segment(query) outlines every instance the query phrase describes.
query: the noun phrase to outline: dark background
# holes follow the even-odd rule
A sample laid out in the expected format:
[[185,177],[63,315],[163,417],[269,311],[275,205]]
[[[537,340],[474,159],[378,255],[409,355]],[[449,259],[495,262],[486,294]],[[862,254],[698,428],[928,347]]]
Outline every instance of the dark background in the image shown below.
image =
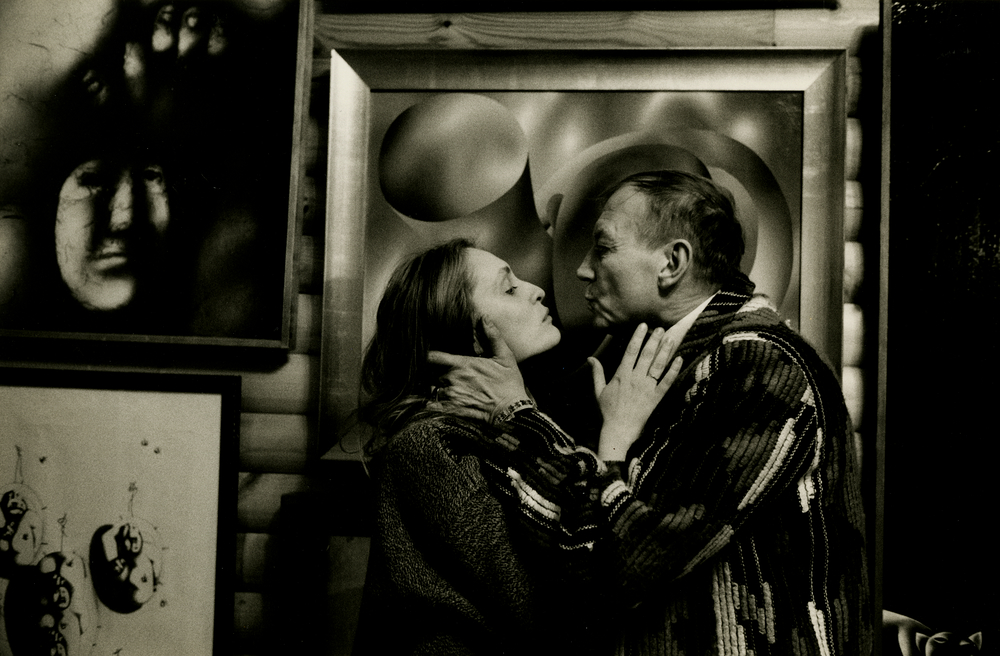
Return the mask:
[[998,340],[1000,336],[1000,218],[998,208],[1000,127],[997,122],[1000,2],[925,3],[905,1],[892,4],[891,39],[891,122],[889,212],[888,295],[886,405],[884,563],[884,608],[915,618],[936,629],[968,634],[983,629],[987,642],[997,624],[998,559],[995,540],[998,425]]

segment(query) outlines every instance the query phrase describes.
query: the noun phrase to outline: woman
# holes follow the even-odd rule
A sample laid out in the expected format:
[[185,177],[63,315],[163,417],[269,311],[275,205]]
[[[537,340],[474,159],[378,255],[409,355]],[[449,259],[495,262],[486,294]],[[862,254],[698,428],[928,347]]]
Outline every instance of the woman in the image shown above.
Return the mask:
[[[358,413],[375,431],[368,448],[376,484],[376,521],[355,654],[483,654],[584,653],[598,645],[590,615],[598,616],[599,583],[586,574],[595,529],[586,502],[566,504],[566,509],[542,499],[566,499],[590,495],[589,478],[606,470],[598,455],[579,446],[521,396],[514,395],[495,417],[440,412],[434,401],[435,384],[443,369],[428,362],[429,350],[490,356],[492,349],[506,349],[517,363],[555,347],[562,337],[550,318],[541,289],[517,278],[505,262],[461,239],[431,249],[400,265],[391,278],[377,312],[376,330],[363,362],[362,385],[367,396]],[[646,328],[639,329],[615,379],[605,388],[601,379],[601,406],[605,421],[599,453],[624,453],[677,373],[679,361],[668,366],[674,345],[660,345],[662,331],[654,332],[639,353]]]

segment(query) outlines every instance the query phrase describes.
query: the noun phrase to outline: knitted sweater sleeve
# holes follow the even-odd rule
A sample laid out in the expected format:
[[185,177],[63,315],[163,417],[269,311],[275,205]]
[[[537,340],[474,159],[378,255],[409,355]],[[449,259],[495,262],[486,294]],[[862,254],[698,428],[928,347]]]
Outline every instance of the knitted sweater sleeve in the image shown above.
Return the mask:
[[548,416],[531,407],[519,411],[498,427],[500,434],[490,445],[492,456],[487,461],[487,477],[494,481],[499,494],[508,498],[510,504],[518,507],[518,523],[532,535],[534,543],[565,552],[580,552],[592,549],[599,530],[598,508],[593,482],[608,471],[605,463],[590,449],[578,445]]
[[643,437],[631,448],[628,472],[613,464],[599,484],[600,500],[611,533],[606,545],[612,550],[626,603],[639,603],[650,590],[684,576],[717,553],[753,514],[767,512],[779,503],[787,503],[790,490],[797,490],[798,508],[792,512],[808,513],[825,483],[822,407],[809,371],[792,348],[754,333],[728,336],[722,345],[696,364],[675,387],[647,424]]

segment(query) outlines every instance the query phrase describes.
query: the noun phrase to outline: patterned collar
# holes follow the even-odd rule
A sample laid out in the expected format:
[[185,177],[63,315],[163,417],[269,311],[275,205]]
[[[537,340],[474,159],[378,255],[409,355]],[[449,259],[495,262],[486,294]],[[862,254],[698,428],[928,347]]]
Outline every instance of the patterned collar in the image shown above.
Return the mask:
[[755,285],[744,274],[740,273],[731,278],[711,300],[707,306],[698,316],[687,333],[678,352],[679,356],[694,349],[700,349],[720,331],[722,327],[729,323],[732,319],[734,314],[749,301],[753,294]]

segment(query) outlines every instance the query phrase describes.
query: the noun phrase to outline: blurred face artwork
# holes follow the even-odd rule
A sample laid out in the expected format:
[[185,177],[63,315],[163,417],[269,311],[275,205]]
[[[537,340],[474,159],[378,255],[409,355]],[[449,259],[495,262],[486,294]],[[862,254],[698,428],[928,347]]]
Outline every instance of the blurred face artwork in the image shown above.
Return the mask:
[[60,191],[55,228],[56,255],[62,278],[74,298],[85,308],[100,311],[110,311],[123,308],[131,302],[141,284],[141,272],[165,235],[170,219],[168,194],[163,169],[157,165],[132,166],[108,160],[94,159],[81,164],[66,179]]

